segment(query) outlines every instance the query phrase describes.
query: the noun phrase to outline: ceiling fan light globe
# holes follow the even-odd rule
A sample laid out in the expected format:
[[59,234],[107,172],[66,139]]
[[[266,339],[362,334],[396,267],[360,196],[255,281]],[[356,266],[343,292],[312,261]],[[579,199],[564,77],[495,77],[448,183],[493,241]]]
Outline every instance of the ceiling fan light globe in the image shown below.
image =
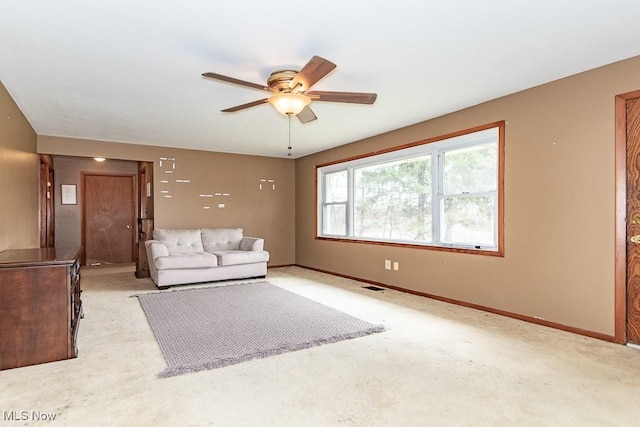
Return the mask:
[[301,94],[291,93],[275,94],[269,98],[268,102],[274,106],[278,112],[287,116],[299,114],[311,101],[310,98]]

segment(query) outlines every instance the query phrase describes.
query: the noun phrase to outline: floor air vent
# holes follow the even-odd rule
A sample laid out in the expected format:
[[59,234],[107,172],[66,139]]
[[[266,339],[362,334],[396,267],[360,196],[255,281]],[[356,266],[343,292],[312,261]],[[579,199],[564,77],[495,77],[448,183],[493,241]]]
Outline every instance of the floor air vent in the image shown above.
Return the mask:
[[370,285],[372,286],[363,286],[363,288],[368,289],[374,291],[384,291],[385,289],[380,287],[374,286]]

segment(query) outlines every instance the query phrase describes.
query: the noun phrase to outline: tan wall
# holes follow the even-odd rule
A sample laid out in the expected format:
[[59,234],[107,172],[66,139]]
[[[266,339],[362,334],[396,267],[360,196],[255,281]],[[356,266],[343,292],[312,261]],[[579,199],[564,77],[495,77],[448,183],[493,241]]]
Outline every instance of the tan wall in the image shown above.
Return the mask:
[[[82,203],[81,178],[82,172],[90,173],[138,175],[138,162],[111,160],[99,163],[91,158],[85,158],[54,156],[55,184],[55,247],[79,247],[81,243],[82,215]],[[76,196],[78,204],[73,205],[67,204],[61,205],[61,187],[64,183],[76,185]]]
[[[154,220],[156,228],[219,227],[243,227],[247,236],[257,236],[265,238],[265,248],[271,252],[270,265],[286,265],[295,263],[295,181],[295,164],[292,160],[158,147],[46,136],[38,136],[38,152],[51,154],[89,157],[100,156],[112,159],[150,161],[154,163]],[[274,190],[263,185],[263,190],[259,189],[260,179],[272,179],[276,186]],[[175,158],[175,171],[172,165],[174,161],[164,161],[160,168],[160,158]],[[189,180],[189,183],[176,183],[176,179]],[[216,193],[228,193],[228,196],[215,196]],[[166,190],[172,198],[164,198]],[[202,199],[201,194],[214,196]],[[173,174],[166,174],[165,170],[172,170]],[[218,204],[224,204],[225,208],[218,208]],[[165,179],[170,183],[164,184],[160,182]],[[208,211],[202,208],[210,205]]]
[[0,251],[15,248],[35,248],[39,246],[39,157],[36,153],[36,134],[2,83],[0,83]]
[[[298,264],[533,317],[612,336],[614,330],[614,95],[640,89],[640,56],[496,100],[452,114],[300,159],[296,162],[296,260]],[[506,119],[505,234],[505,258],[383,246],[315,240],[314,208],[315,165],[469,128]],[[384,259],[399,261],[400,268],[398,272],[384,270]]]

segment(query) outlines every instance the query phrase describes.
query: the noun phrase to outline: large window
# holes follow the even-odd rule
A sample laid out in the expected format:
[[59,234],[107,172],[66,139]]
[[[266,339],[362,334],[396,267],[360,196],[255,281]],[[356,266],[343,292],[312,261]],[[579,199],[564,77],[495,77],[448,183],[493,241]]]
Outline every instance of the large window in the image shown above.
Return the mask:
[[500,122],[451,135],[411,144],[385,152],[317,167],[318,181],[318,237],[322,238],[418,246],[502,254],[502,164],[504,123]]

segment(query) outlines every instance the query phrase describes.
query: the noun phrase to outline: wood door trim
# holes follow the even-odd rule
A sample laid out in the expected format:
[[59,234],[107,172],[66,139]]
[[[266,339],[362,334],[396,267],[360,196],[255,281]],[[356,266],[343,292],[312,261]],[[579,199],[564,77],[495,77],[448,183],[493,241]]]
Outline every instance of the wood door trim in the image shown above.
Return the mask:
[[614,313],[615,325],[614,342],[626,345],[627,339],[627,257],[626,250],[627,228],[627,204],[626,200],[627,190],[626,182],[627,178],[626,155],[627,146],[626,117],[626,102],[631,99],[640,98],[640,90],[615,96],[615,103],[615,268],[615,293],[614,297],[615,309]]
[[39,176],[39,199],[40,221],[39,225],[40,229],[40,247],[42,248],[55,246],[55,181],[53,163],[51,157],[47,155],[40,155]]
[[[86,185],[86,176],[119,177],[130,177],[132,189],[131,196],[131,209],[132,227],[135,228],[136,186],[136,174],[103,173],[81,172],[82,213],[81,226],[81,265],[86,265],[86,191],[85,193]],[[132,231],[131,248],[132,258],[134,258],[136,241],[136,233]]]
[[146,165],[139,168],[138,175],[138,194],[139,192],[138,201],[138,218],[146,218],[147,204],[146,184],[147,180],[147,167]]

